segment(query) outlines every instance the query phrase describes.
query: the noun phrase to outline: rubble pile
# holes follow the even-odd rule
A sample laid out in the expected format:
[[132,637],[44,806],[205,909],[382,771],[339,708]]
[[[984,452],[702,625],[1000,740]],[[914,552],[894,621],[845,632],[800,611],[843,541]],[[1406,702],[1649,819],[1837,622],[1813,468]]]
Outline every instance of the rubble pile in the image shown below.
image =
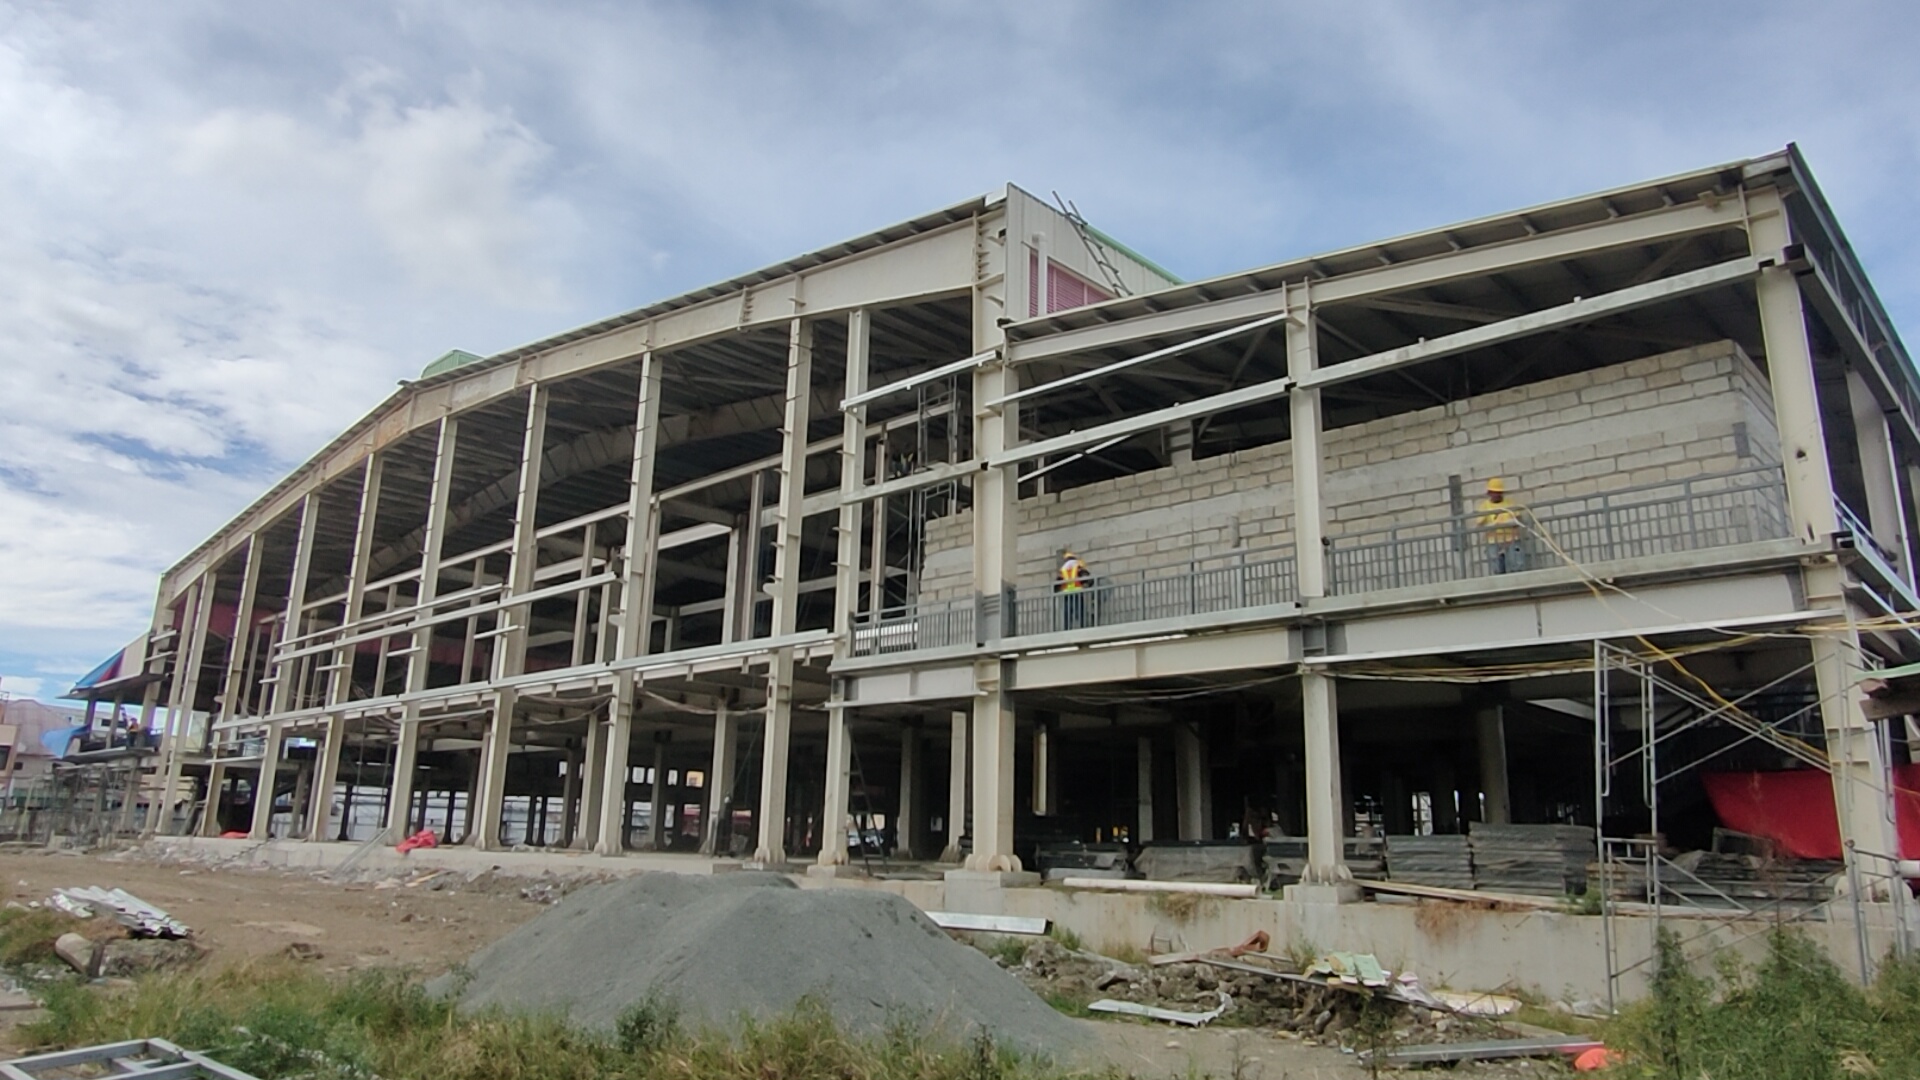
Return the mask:
[[984,935],[974,941],[1040,995],[1078,1003],[1104,998],[1201,1013],[1219,1007],[1223,992],[1232,1002],[1218,1023],[1235,1026],[1268,1028],[1314,1043],[1355,1048],[1388,1041],[1395,1044],[1450,1041],[1486,1037],[1498,1030],[1485,1019],[1456,1013],[1436,1001],[1430,1005],[1407,1000],[1397,989],[1337,985],[1289,976],[1288,965],[1263,955],[1231,959],[1222,951],[1216,964],[1200,960],[1159,964],[1131,964],[1065,946],[1050,938],[1032,939],[1018,963]]

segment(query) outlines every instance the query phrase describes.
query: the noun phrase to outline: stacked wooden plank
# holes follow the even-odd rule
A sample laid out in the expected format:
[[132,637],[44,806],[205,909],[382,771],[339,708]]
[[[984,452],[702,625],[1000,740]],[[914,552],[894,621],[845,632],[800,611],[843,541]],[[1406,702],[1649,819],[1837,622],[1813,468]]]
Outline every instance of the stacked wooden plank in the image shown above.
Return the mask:
[[1535,825],[1492,824],[1477,821],[1470,826],[1470,844],[1476,887],[1492,891],[1558,896],[1582,892],[1586,886],[1588,866],[1597,853],[1593,830],[1589,827],[1557,824]]
[[1476,886],[1469,837],[1458,833],[1426,836],[1388,836],[1385,840],[1387,880],[1448,888],[1471,889]]

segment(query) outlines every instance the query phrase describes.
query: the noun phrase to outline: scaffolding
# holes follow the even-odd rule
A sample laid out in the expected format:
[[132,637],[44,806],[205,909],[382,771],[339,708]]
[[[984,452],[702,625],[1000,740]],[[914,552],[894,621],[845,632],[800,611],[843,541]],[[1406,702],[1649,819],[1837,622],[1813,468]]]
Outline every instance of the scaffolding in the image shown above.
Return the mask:
[[[1594,807],[1598,845],[1596,872],[1611,1007],[1618,1007],[1622,977],[1656,961],[1654,953],[1636,959],[1624,955],[1619,916],[1651,917],[1657,938],[1664,919],[1684,916],[1690,922],[1679,943],[1707,956],[1790,924],[1851,918],[1861,984],[1871,982],[1877,965],[1869,934],[1876,927],[1887,931],[1892,951],[1905,956],[1916,945],[1914,903],[1896,858],[1847,844],[1844,869],[1817,864],[1811,870],[1845,877],[1844,898],[1826,886],[1815,888],[1807,875],[1775,870],[1761,887],[1741,894],[1690,870],[1662,850],[1661,788],[1735,749],[1756,742],[1831,775],[1831,767],[1820,748],[1820,699],[1780,706],[1782,688],[1811,675],[1811,660],[1733,698],[1668,678],[1658,669],[1663,662],[1604,641],[1594,642]],[[1609,800],[1637,800],[1649,820],[1644,835],[1608,836]],[[1681,736],[1717,726],[1733,729],[1733,737],[1689,754]],[[1616,737],[1616,728],[1638,731],[1638,740]]]

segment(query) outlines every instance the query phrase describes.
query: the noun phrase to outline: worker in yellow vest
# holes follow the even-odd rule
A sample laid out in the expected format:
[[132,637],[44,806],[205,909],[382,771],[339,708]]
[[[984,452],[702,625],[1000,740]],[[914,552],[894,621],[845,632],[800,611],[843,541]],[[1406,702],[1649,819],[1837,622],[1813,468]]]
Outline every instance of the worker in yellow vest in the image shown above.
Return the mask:
[[1480,502],[1474,525],[1479,537],[1487,546],[1490,572],[1497,575],[1526,569],[1526,553],[1523,545],[1518,503],[1509,497],[1504,480],[1498,476],[1488,479],[1485,496]]
[[1064,629],[1079,629],[1087,625],[1088,590],[1091,584],[1091,571],[1075,553],[1067,549],[1062,549],[1055,585],[1056,592],[1060,594]]

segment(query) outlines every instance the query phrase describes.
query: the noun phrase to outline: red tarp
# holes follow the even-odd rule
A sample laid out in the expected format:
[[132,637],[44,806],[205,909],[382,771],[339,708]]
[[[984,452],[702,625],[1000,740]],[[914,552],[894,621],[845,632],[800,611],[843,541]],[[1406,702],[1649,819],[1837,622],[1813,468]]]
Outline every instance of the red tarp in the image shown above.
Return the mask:
[[[1831,780],[1827,774],[1814,768],[1788,771],[1716,773],[1701,776],[1712,805],[1724,827],[1774,840],[1782,854],[1796,858],[1839,859],[1843,857]],[[1906,764],[1894,767],[1896,818],[1902,858],[1920,857],[1920,765]]]

